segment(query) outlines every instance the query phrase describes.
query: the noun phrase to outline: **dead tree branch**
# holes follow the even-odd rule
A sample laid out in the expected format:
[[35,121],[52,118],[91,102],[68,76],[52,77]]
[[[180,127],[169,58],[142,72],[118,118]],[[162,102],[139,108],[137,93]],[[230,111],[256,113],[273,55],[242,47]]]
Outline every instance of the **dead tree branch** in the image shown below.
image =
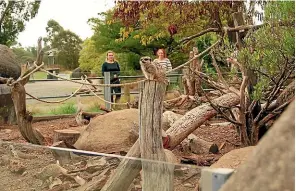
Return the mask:
[[217,72],[219,81],[224,84],[227,88],[228,87],[227,83],[223,76],[221,71],[220,70],[218,65],[217,64],[216,60],[212,51],[210,51],[210,54],[212,58],[212,64],[215,68]]
[[230,118],[221,110],[219,105],[215,105],[211,100],[206,94],[206,92],[202,89],[204,88],[201,88],[204,94],[204,95],[210,104],[213,108],[213,109],[217,111],[217,113],[221,114],[223,117],[223,118],[232,123],[236,125],[241,126],[242,124],[236,121],[235,118],[235,117],[232,119]]
[[[34,67],[31,68],[24,73],[20,78],[26,77],[25,76],[33,71],[36,67],[41,65],[42,63],[44,52],[42,48],[42,40],[41,36],[38,40],[37,55],[37,56]],[[20,81],[21,84],[24,85],[29,81],[30,77],[31,76],[29,76],[25,78]]]
[[281,22],[271,23],[273,24],[267,23],[266,23],[258,25],[244,25],[236,27],[223,27],[223,29],[217,28],[209,28],[202,31],[198,33],[188,37],[186,37],[182,39],[177,43],[179,44],[186,43],[193,39],[201,36],[210,32],[235,32],[243,30],[248,30],[252,29],[253,30],[257,30],[262,27],[265,26],[270,25],[271,27],[280,26],[295,26],[294,22],[290,21],[286,22],[280,21]]

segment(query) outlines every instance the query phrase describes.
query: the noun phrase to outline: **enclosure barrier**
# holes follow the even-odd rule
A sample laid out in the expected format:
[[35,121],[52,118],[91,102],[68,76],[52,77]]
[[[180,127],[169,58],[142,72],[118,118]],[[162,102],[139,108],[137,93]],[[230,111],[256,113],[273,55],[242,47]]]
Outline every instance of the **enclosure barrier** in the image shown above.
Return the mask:
[[[76,190],[82,190],[88,187],[90,188],[96,178],[101,177],[102,184],[110,175],[110,171],[117,168],[121,160],[133,161],[134,164],[143,163],[154,165],[165,165],[173,169],[174,169],[174,175],[173,182],[175,186],[175,190],[197,191],[197,185],[203,191],[218,191],[219,187],[227,180],[226,175],[228,178],[226,171],[230,172],[233,170],[212,169],[211,173],[213,177],[209,178],[210,173],[208,173],[209,169],[194,165],[173,163],[125,156],[117,154],[109,154],[76,149],[37,145],[26,143],[18,143],[6,141],[0,141],[2,149],[2,159],[9,155],[12,157],[8,159],[16,162],[25,161],[24,166],[13,169],[20,171],[14,172],[19,174],[20,183],[16,184],[14,179],[9,175],[17,176],[9,171],[10,164],[2,160],[3,172],[7,174],[7,176],[1,178],[5,183],[5,189],[0,185],[0,190],[16,190],[20,188],[25,191],[33,188],[37,189],[42,184],[46,186],[46,175],[57,174],[55,175],[67,177],[68,181],[73,185],[79,186]],[[79,156],[83,156],[82,160],[88,163],[87,167],[74,170],[69,169],[76,166]],[[59,163],[56,163],[56,153],[62,153],[71,157],[68,161],[63,160],[59,160]],[[137,189],[137,190],[142,189],[140,182],[140,176],[133,181],[133,183],[130,188]],[[77,176],[87,182],[82,185],[76,184]],[[63,182],[52,187],[57,189],[69,184]],[[60,169],[66,169],[68,174],[63,174],[58,170]],[[21,156],[14,156],[11,151],[15,151]],[[216,185],[215,190],[214,187],[210,189],[208,184]],[[59,172],[51,172],[50,168],[56,169]],[[160,175],[163,176],[167,174],[164,170]],[[102,189],[102,185],[97,185],[99,190]],[[31,155],[29,160],[23,157],[28,156]],[[136,168],[136,166],[130,166],[131,170]],[[99,169],[95,172],[91,173],[95,168]],[[206,181],[198,182],[200,178]],[[86,174],[90,175],[90,180],[86,175]],[[49,186],[43,188],[45,191]],[[73,172],[76,177],[72,176]]]

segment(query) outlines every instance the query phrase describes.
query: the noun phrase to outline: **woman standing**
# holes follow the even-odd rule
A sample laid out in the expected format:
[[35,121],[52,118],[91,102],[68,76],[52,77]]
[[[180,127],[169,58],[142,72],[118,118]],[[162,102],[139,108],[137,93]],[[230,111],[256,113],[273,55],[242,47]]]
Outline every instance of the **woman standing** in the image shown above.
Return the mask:
[[171,70],[172,70],[172,66],[170,60],[167,58],[166,53],[164,49],[158,49],[157,54],[158,58],[153,61],[155,61],[161,64],[161,65],[165,70],[167,72]]
[[[102,66],[102,74],[104,77],[104,72],[110,72],[110,83],[113,84],[120,84],[120,80],[118,76],[119,76],[120,72],[120,68],[119,64],[115,59],[115,53],[112,51],[108,51],[106,57],[106,59]],[[121,87],[111,87],[111,102],[113,102],[113,96],[112,94],[113,92],[116,93],[116,97],[115,102],[118,102],[121,96]]]

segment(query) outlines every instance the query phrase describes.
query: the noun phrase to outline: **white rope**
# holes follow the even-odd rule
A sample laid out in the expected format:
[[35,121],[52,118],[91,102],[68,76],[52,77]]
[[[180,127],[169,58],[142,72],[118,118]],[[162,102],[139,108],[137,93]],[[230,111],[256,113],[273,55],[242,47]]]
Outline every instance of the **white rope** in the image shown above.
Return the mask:
[[18,82],[23,80],[24,79],[28,77],[32,74],[39,70],[42,66],[43,68],[44,63],[42,63],[42,64],[38,66],[35,64],[35,66],[36,68],[21,78],[20,78],[11,84],[8,85],[12,85],[18,83]]
[[85,85],[81,85],[75,92],[68,97],[67,97],[64,99],[57,101],[48,101],[42,100],[26,92],[26,94],[32,98],[41,102],[48,103],[60,103],[65,101],[71,98],[78,93],[78,91]]
[[54,74],[43,69],[40,70],[44,72],[45,72],[51,75],[64,80],[79,84],[88,85],[102,87],[120,87],[127,86],[133,84],[137,84],[142,82],[147,81],[147,79],[133,82],[129,83],[117,84],[94,84],[82,82],[71,80],[68,79]]

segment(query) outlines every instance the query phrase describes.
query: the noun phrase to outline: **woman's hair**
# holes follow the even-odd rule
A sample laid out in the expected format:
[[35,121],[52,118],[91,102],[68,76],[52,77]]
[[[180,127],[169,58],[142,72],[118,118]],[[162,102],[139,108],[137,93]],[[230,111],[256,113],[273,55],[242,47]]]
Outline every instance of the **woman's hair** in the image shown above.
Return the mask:
[[157,50],[156,54],[158,54],[159,51],[162,51],[164,54],[164,58],[168,58],[167,57],[165,49],[161,48]]
[[108,54],[110,53],[114,54],[113,55],[114,61],[113,59],[114,63],[116,61],[115,56],[115,52],[114,52],[110,50],[108,50],[106,54],[106,59],[105,60],[107,63],[108,59]]

